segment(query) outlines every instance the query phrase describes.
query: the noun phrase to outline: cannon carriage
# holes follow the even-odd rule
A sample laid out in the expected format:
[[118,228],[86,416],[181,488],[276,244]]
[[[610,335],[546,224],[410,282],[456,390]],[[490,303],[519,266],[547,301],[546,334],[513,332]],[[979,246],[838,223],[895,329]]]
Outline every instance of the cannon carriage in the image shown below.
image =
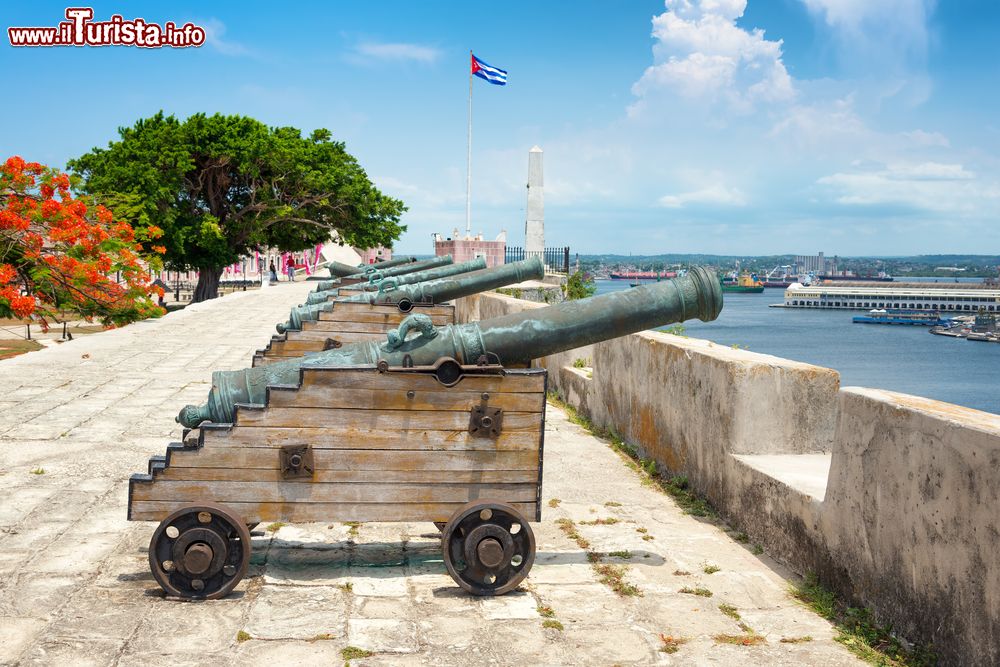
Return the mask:
[[247,525],[262,521],[434,521],[441,528],[443,560],[450,575],[464,590],[477,595],[499,595],[514,589],[528,574],[534,560],[535,542],[530,522],[540,520],[547,371],[516,366],[561,351],[692,318],[715,320],[722,307],[721,287],[712,272],[695,267],[684,278],[468,324],[435,327],[426,313],[412,313],[381,342],[365,340],[311,355],[238,371],[216,371],[206,403],[184,407],[177,421],[191,430],[182,443],[169,446],[166,455],[151,458],[146,473],[132,476],[129,487],[129,520],[160,521],[152,536],[148,558],[155,579],[168,594],[193,599],[219,598],[232,591],[248,568],[251,546]]
[[[299,522],[338,521],[423,521],[463,527],[452,531],[444,561],[463,588],[477,594],[501,594],[516,587],[530,569],[534,554],[534,540],[529,522],[540,520],[546,371],[537,369],[507,371],[496,365],[464,366],[446,362],[436,367],[355,367],[302,369],[299,385],[269,385],[263,405],[237,405],[232,424],[205,424],[149,463],[148,473],[130,479],[129,520],[161,521],[150,547],[150,565],[155,578],[169,594],[190,598],[226,596],[244,574],[250,555],[250,538],[245,525],[266,521]],[[477,537],[475,558],[466,557],[466,539],[473,530],[491,537],[481,548]],[[483,568],[493,568],[490,581]],[[221,565],[209,574],[213,561]]]

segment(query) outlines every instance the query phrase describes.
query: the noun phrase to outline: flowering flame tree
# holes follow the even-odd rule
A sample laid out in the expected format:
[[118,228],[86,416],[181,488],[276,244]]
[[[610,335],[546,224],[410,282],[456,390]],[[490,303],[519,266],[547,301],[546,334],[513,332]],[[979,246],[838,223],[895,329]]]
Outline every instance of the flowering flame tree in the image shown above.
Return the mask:
[[68,313],[111,326],[160,315],[164,312],[151,298],[155,294],[162,296],[160,288],[150,285],[147,268],[161,266],[159,255],[166,251],[154,240],[163,233],[155,227],[146,227],[139,239],[129,224],[115,220],[110,210],[72,193],[70,178],[57,170],[14,156],[0,164],[0,317],[34,320],[46,328],[50,322],[63,320]]

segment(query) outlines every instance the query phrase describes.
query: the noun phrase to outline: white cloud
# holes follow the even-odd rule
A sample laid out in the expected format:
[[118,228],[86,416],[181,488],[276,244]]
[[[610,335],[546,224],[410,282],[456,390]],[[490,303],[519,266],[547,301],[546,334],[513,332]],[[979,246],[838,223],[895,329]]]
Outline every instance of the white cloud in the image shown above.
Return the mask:
[[919,105],[926,101],[931,93],[930,79],[926,70],[928,52],[931,39],[929,22],[936,0],[800,0],[813,16],[824,23],[835,46],[838,59],[849,75],[859,78],[877,78],[889,83],[884,92],[885,99],[896,98],[909,105]]
[[658,201],[660,206],[668,208],[682,208],[690,204],[699,204],[725,206],[746,206],[746,199],[742,191],[736,188],[730,188],[717,184],[697,190],[679,194],[662,196]]
[[983,181],[961,164],[949,163],[923,162],[890,164],[875,168],[836,173],[818,179],[817,183],[830,189],[837,203],[850,206],[898,205],[939,213],[966,214],[984,214],[991,210],[994,215],[1000,202],[1000,186]]
[[443,55],[439,49],[428,46],[410,43],[386,43],[367,41],[354,46],[355,55],[365,58],[386,61],[409,61],[427,64],[435,63]]
[[633,86],[633,93],[642,99],[660,93],[675,94],[685,99],[724,104],[732,110],[744,113],[750,112],[757,104],[791,100],[795,94],[793,83],[782,60],[781,41],[768,41],[760,29],[748,31],[736,26],[736,20],[743,15],[747,0],[665,0],[666,12],[653,18],[654,62]]
[[950,147],[950,143],[947,137],[938,132],[929,132],[918,129],[911,131],[902,133],[903,137],[915,146],[920,147]]

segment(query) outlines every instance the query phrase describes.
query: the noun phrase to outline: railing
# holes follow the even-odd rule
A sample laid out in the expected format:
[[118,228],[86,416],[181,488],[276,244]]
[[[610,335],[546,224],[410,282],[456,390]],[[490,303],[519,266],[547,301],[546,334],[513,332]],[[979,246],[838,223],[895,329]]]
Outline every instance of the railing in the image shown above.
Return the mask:
[[505,263],[510,263],[524,260],[536,255],[540,255],[542,259],[547,271],[553,273],[569,274],[570,266],[570,247],[554,248],[545,248],[541,253],[535,252],[528,252],[522,247],[517,247],[507,246],[505,253]]

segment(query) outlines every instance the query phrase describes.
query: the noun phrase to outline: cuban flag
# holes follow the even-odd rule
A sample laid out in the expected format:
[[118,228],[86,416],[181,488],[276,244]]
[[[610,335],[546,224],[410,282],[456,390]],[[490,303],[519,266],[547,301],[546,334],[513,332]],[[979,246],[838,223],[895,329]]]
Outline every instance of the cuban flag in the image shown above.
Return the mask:
[[471,57],[471,73],[495,85],[506,85],[507,81],[507,71],[491,66],[473,55]]

